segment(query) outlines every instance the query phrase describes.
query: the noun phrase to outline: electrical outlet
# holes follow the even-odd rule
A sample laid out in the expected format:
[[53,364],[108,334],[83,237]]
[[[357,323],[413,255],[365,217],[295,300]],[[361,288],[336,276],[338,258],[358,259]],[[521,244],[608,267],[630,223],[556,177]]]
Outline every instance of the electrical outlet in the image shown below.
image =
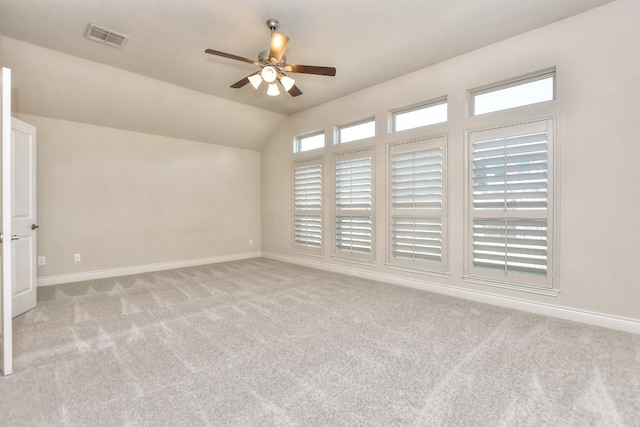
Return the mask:
[[80,262],[81,260],[81,254],[77,253],[78,254],[74,254],[74,262]]
[[254,243],[253,239],[249,239],[249,245],[253,245]]
[[37,265],[41,266],[46,264],[46,260],[45,256],[40,256],[38,257],[37,258]]

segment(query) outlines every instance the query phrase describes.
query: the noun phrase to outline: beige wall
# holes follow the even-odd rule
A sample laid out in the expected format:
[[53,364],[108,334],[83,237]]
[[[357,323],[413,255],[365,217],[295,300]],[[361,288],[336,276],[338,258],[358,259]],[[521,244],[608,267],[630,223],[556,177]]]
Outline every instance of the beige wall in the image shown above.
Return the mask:
[[[260,150],[268,136],[276,130],[285,117],[276,113],[191,90],[120,69],[77,57],[0,35],[0,46],[3,64],[13,70],[13,112],[29,114],[177,138],[256,150]],[[213,73],[209,84],[219,84]],[[118,50],[107,47],[115,55]]]
[[[261,153],[180,139],[116,129],[137,121],[134,113],[115,119],[107,128],[56,119],[55,108],[19,117],[38,127],[38,169],[39,255],[48,259],[38,270],[39,278],[197,259],[240,255],[260,251],[327,267],[341,267],[494,295],[636,319],[640,319],[638,279],[640,272],[640,192],[635,188],[640,179],[637,115],[640,110],[640,29],[635,22],[640,6],[635,0],[618,0],[603,7],[419,71],[284,119]],[[463,280],[464,176],[464,131],[551,114],[558,116],[559,216],[559,296],[551,297],[472,284]],[[351,264],[331,258],[331,232],[326,233],[327,246],[324,257],[306,257],[291,252],[291,142],[296,135],[324,128],[330,137],[334,126],[375,114],[379,126],[375,140],[377,209],[376,264]],[[386,250],[385,145],[443,133],[448,137],[449,243],[449,277],[441,278],[386,269]],[[550,67],[557,66],[558,100],[546,105],[472,119],[465,114],[467,89]],[[100,76],[123,76],[120,71],[3,39],[2,61],[23,69],[16,90],[17,104],[29,84],[42,85],[48,68],[38,62],[43,55],[79,75],[88,70]],[[388,110],[443,96],[448,95],[450,116],[447,124],[395,135],[386,133]],[[194,101],[200,96],[127,74],[128,88],[141,84],[147,92],[161,93],[165,88],[186,107],[182,115],[187,126],[192,105],[202,114],[203,105],[217,105],[218,100]],[[259,129],[245,135],[242,128],[247,116],[235,113],[233,122],[223,123],[243,146],[254,146],[249,135],[269,135]],[[331,230],[331,198],[328,192],[325,198],[325,225]],[[108,89],[92,86],[88,77],[81,86],[99,95]],[[366,142],[325,150],[329,153],[370,144]],[[66,94],[57,94],[65,109],[82,102],[67,102]],[[162,123],[148,121],[148,127],[165,133]],[[143,117],[157,117],[146,102]],[[74,252],[83,255],[81,263],[73,263]],[[37,106],[37,91],[28,93]],[[83,88],[71,98],[82,98]],[[110,86],[119,93],[127,89]],[[330,168],[330,153],[324,165]]]
[[[640,14],[640,3],[633,0],[619,0],[600,8],[413,73],[290,117],[262,151],[262,210],[263,252],[329,268],[342,267],[379,274],[383,277],[403,277],[451,288],[474,291],[539,303],[640,320],[640,219],[640,166],[640,128],[637,121],[640,101],[640,28],[635,20]],[[468,283],[463,279],[464,227],[464,131],[550,115],[558,116],[558,188],[559,236],[557,244],[559,259],[558,274],[560,295],[553,297]],[[374,142],[355,143],[346,149],[375,145],[377,206],[376,263],[371,265],[352,264],[331,258],[331,195],[325,192],[325,256],[318,258],[295,254],[291,249],[291,185],[292,143],[294,136],[324,128],[330,145],[334,126],[373,115],[379,124]],[[449,277],[444,278],[388,270],[385,265],[385,144],[441,134],[448,136],[450,256]],[[557,67],[557,102],[476,118],[465,115],[466,90],[553,66]],[[386,132],[388,110],[443,96],[449,99],[449,121],[446,125],[391,135]],[[330,155],[346,147],[328,147],[325,151],[325,170],[331,171]],[[325,187],[331,188],[330,173],[325,180]]]
[[[20,119],[36,126],[38,134],[37,174],[38,232],[38,256],[46,256],[47,265],[38,267],[38,278],[77,273],[214,257],[236,256],[260,250],[260,153],[252,151],[28,115],[19,115]],[[82,262],[73,262],[73,253],[81,253]],[[249,239],[254,239],[254,246],[248,244]]]

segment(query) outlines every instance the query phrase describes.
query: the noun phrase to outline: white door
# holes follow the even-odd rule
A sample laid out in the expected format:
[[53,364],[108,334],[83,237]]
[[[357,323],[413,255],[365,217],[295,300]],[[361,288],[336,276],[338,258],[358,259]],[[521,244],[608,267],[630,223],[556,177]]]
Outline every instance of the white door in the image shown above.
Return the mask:
[[2,157],[1,161],[0,208],[1,213],[0,218],[1,242],[0,283],[2,301],[1,320],[1,332],[2,337],[0,351],[0,365],[3,375],[10,375],[13,370],[12,323],[12,276],[11,223],[11,109],[11,69],[2,68],[0,88],[1,97],[0,108],[0,125],[1,133],[0,140]]
[[11,211],[12,231],[12,317],[17,316],[31,309],[35,308],[37,300],[36,275],[36,232],[38,227],[36,221],[36,127],[13,118],[11,134],[11,149],[12,163],[11,167],[12,197],[12,207]]

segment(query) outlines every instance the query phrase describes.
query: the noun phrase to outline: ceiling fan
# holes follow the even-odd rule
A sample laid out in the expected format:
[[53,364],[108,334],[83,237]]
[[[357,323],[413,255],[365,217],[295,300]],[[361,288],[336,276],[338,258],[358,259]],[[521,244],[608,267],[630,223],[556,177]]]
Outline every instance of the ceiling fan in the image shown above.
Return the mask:
[[285,72],[310,74],[330,76],[335,76],[337,70],[333,67],[328,67],[291,64],[286,63],[285,53],[289,39],[288,37],[275,31],[279,26],[279,21],[275,19],[269,19],[265,22],[271,31],[271,38],[270,49],[260,53],[257,61],[231,54],[211,49],[205,49],[206,53],[253,64],[259,66],[260,70],[255,72],[233,84],[229,87],[236,88],[241,88],[250,82],[256,90],[264,80],[268,85],[267,94],[273,96],[279,95],[280,91],[278,87],[278,82],[293,98],[302,94],[302,92],[295,84],[295,80],[287,76]]

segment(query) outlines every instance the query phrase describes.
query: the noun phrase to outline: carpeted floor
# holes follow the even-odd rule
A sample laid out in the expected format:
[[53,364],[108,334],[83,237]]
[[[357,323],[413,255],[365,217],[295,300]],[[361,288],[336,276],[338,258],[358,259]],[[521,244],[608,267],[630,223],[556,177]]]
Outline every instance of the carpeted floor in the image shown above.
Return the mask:
[[40,288],[37,308],[15,319],[15,374],[0,380],[0,426],[105,425],[193,426],[204,425],[358,425],[535,426],[640,425],[640,336],[525,313],[263,259],[255,259],[192,268]]

